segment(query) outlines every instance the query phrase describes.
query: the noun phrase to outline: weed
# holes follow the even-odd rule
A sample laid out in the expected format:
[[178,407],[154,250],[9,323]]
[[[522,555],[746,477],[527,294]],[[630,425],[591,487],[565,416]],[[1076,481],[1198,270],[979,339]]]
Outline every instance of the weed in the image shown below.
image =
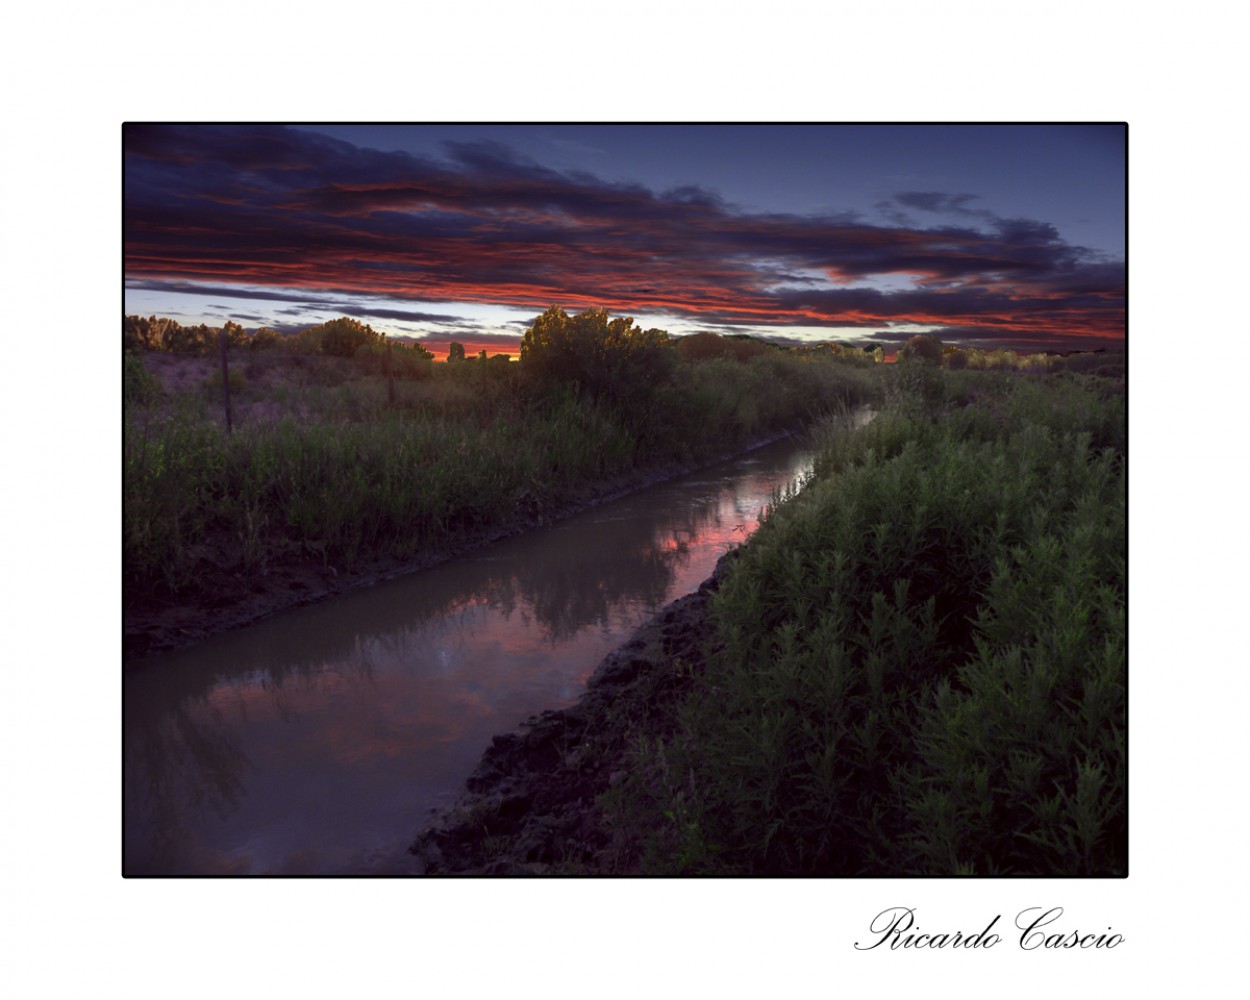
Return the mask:
[[886,409],[859,431],[835,414],[820,426],[817,477],[803,493],[774,506],[713,601],[719,648],[680,707],[677,734],[650,742],[609,806],[615,822],[646,830],[646,864],[656,873],[684,867],[712,873],[886,875],[921,874],[1111,875],[1125,872],[1125,494],[1123,405],[1070,376],[1027,377],[918,367],[896,378]]
[[[513,365],[436,365],[430,377],[397,384],[393,402],[385,378],[367,374],[375,359],[278,354],[293,378],[266,396],[239,371],[231,371],[237,410],[264,397],[271,404],[266,420],[238,420],[231,436],[220,431],[220,379],[166,401],[159,416],[137,405],[150,396],[140,358],[130,355],[124,483],[124,552],[127,592],[134,598],[186,594],[195,588],[199,563],[230,573],[257,571],[314,554],[328,567],[358,569],[382,557],[413,557],[522,516],[556,508],[585,486],[656,465],[714,455],[842,400],[858,401],[872,393],[873,372],[799,358],[701,364],[653,387],[653,404],[636,410],[582,398],[573,390],[527,399]],[[270,378],[279,363],[259,352],[250,360],[258,378]]]

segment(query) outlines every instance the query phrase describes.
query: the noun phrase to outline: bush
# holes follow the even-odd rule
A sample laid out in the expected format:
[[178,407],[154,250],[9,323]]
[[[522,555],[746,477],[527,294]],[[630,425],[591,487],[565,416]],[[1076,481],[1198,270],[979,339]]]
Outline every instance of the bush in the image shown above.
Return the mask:
[[701,332],[678,338],[675,342],[675,348],[681,360],[689,363],[706,361],[724,357],[731,352],[724,338],[713,332]]
[[1014,369],[1018,366],[1015,352],[999,349],[985,353],[985,369],[990,370],[1001,371]]
[[125,405],[146,405],[154,401],[160,393],[160,382],[145,366],[142,355],[137,353],[126,353],[123,360],[123,400]]
[[943,353],[943,346],[941,340],[932,334],[920,334],[909,339],[898,352],[898,360],[902,362],[912,360],[922,361],[929,364],[937,365],[941,364]]
[[889,371],[888,400],[892,406],[916,415],[933,412],[943,400],[945,385],[942,372],[925,360],[915,360],[894,365]]
[[421,379],[430,377],[433,354],[419,344],[407,344],[399,342],[390,343],[391,353],[390,365],[395,378]]
[[732,335],[724,339],[732,357],[740,363],[746,363],[771,351],[770,346],[760,341],[745,335]]
[[349,317],[342,317],[323,324],[306,333],[313,335],[313,330],[320,334],[320,348],[322,353],[343,357],[352,357],[363,347],[382,345],[384,337],[367,325]]
[[657,329],[643,330],[634,326],[632,318],[610,319],[605,309],[589,309],[571,318],[559,307],[554,306],[537,319],[523,337],[520,354],[522,367],[538,394],[561,393],[570,386],[586,398],[610,403],[624,409],[641,407],[656,386],[668,380],[677,361],[666,332]]
[[271,328],[265,327],[255,331],[247,343],[252,350],[266,350],[282,346],[283,336]]
[[993,399],[935,422],[888,412],[864,430],[866,441],[847,446],[802,495],[773,509],[714,597],[716,644],[691,696],[680,704],[676,734],[641,751],[638,767],[616,791],[616,809],[635,810],[630,822],[652,829],[649,857],[659,873],[875,875],[1122,875],[1126,864],[1125,739],[1125,521],[1124,406],[1068,383],[1011,379]]

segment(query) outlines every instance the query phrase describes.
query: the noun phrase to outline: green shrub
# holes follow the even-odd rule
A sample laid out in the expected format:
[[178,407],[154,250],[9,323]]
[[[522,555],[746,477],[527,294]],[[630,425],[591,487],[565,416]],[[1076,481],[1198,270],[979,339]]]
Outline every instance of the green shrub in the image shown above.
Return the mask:
[[248,346],[254,350],[268,350],[282,346],[283,336],[268,326],[257,330],[248,341]]
[[[219,371],[201,383],[201,392],[211,399],[220,398],[222,391],[222,379]],[[248,384],[245,374],[236,368],[228,368],[228,375],[229,387],[232,392],[240,392],[246,388]]]
[[342,357],[353,357],[363,348],[382,345],[384,337],[369,326],[351,318],[341,317],[320,325],[320,345],[322,353]]
[[644,408],[654,387],[668,380],[677,361],[666,332],[654,329],[644,331],[634,326],[632,318],[610,319],[606,309],[589,309],[572,317],[554,305],[540,316],[523,336],[520,353],[521,365],[537,394],[561,394],[569,385],[586,398],[630,410]]
[[126,352],[123,358],[123,400],[125,405],[148,405],[157,399],[160,393],[160,383],[156,376],[147,369],[141,353]]
[[694,694],[680,705],[677,735],[653,743],[613,800],[617,815],[653,830],[647,854],[656,872],[673,871],[662,859],[681,858],[687,872],[755,874],[928,875],[958,874],[1112,875],[1125,873],[1124,699],[1125,477],[1122,449],[1123,408],[1068,383],[1012,379],[1005,390],[937,421],[888,408],[861,432],[828,433],[840,443],[808,490],[773,510],[714,599],[718,643]]

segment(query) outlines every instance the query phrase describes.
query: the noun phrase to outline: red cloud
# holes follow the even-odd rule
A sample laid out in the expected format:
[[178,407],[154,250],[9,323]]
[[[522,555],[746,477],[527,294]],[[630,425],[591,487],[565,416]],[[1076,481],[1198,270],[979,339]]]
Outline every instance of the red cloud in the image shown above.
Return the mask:
[[[540,310],[554,303],[572,309],[601,305],[621,313],[670,313],[719,324],[864,326],[900,322],[975,329],[992,339],[1124,339],[1126,316],[1123,265],[1099,262],[1063,242],[1047,224],[1000,220],[996,229],[884,227],[817,218],[738,213],[711,197],[659,196],[641,187],[569,177],[506,157],[499,149],[467,151],[460,170],[399,154],[380,154],[291,130],[252,126],[198,127],[126,131],[125,271],[128,278],[246,284],[291,291],[351,293],[427,302],[480,302]],[[803,289],[773,288],[773,275],[786,271],[827,274],[834,284]],[[855,285],[863,277],[913,275],[913,288],[888,293]]]

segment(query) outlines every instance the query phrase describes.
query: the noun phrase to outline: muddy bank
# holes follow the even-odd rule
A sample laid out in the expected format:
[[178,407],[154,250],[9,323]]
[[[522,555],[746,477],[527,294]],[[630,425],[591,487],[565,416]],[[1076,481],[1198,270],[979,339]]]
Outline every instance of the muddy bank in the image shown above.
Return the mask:
[[571,494],[555,510],[540,514],[518,509],[509,520],[453,540],[445,546],[413,558],[380,561],[354,572],[326,564],[317,557],[271,565],[265,573],[248,575],[221,569],[206,558],[198,574],[195,590],[166,601],[157,599],[135,600],[123,595],[123,663],[126,667],[149,654],[191,645],[216,634],[238,628],[287,610],[317,602],[431,567],[489,543],[547,524],[640,489],[701,469],[798,433],[797,429],[778,432],[755,440],[743,447],[695,462],[669,465],[590,485]]
[[512,732],[496,736],[466,783],[466,793],[451,807],[436,815],[410,848],[427,875],[537,876],[542,875],[639,875],[637,845],[610,828],[596,799],[626,776],[639,733],[655,737],[674,729],[673,709],[704,667],[705,657],[714,649],[715,633],[709,615],[710,600],[739,552],[737,548],[721,558],[712,576],[694,593],[673,602],[600,663],[580,700],[569,709],[542,712]]

